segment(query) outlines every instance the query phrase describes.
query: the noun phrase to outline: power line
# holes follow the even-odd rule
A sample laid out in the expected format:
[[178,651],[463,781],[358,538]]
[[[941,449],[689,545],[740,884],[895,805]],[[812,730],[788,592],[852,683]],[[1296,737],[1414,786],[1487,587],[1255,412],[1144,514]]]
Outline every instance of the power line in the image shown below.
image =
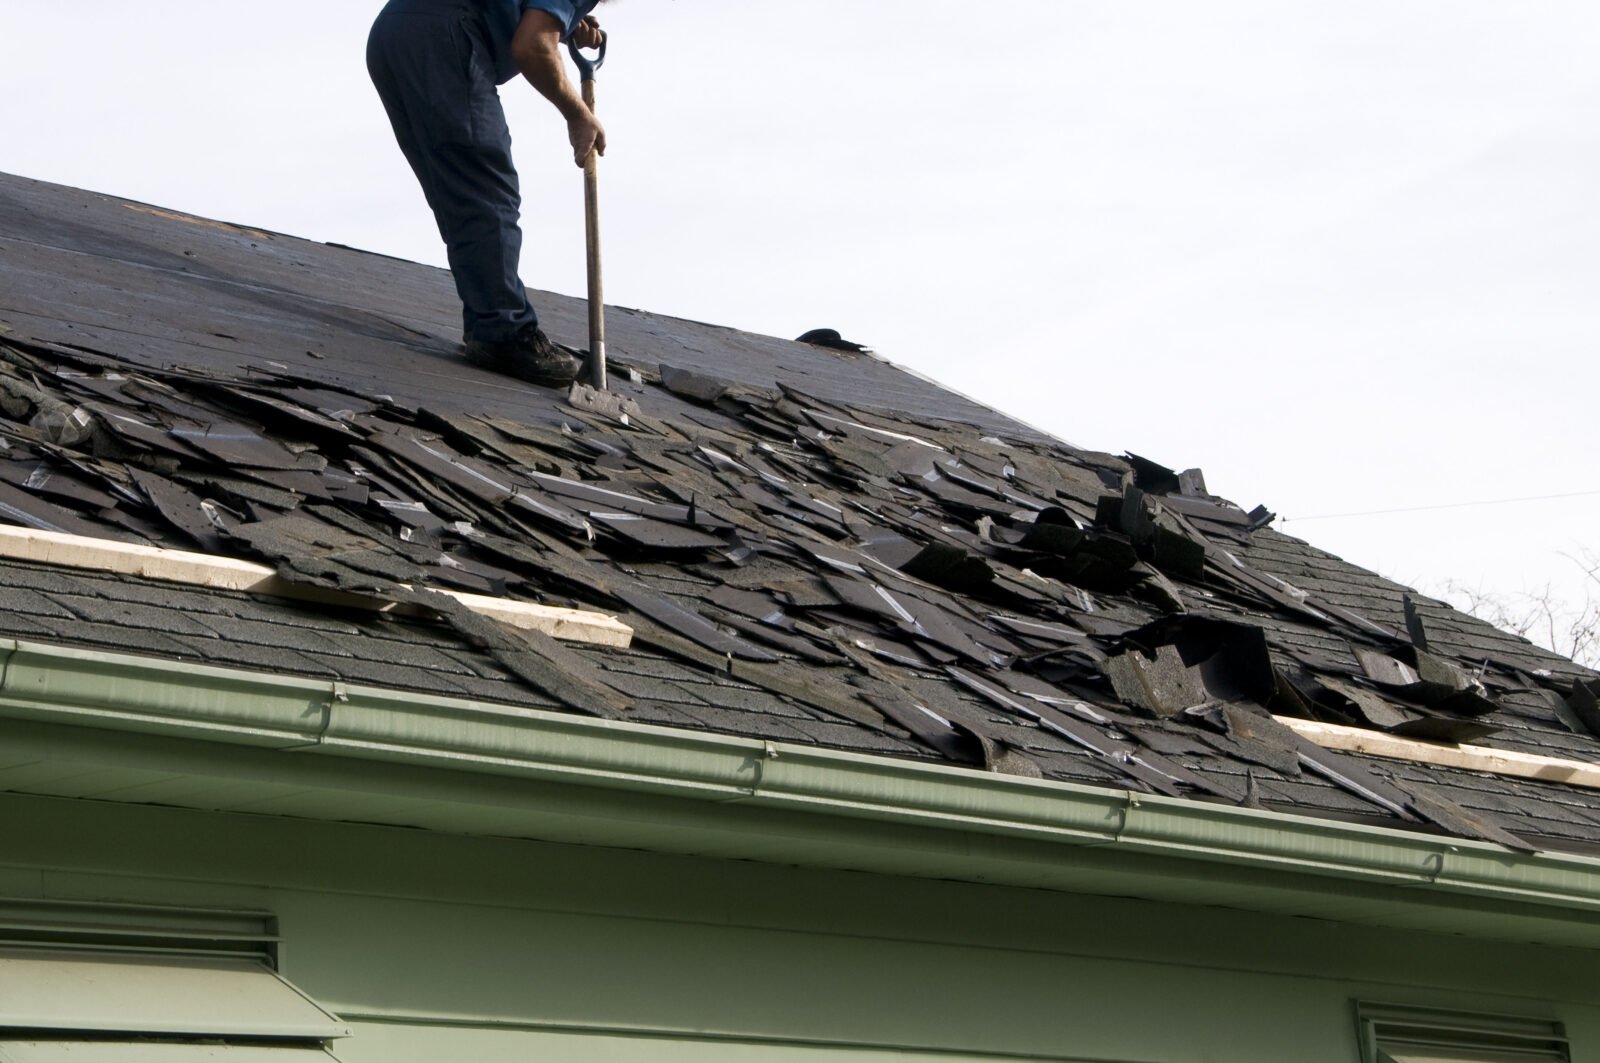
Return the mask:
[[1567,493],[1451,503],[1370,511],[1349,512],[1298,517],[1279,517],[1279,523],[1301,522],[1305,521],[1369,517],[1486,506],[1516,504],[1541,501],[1567,499],[1600,495],[1600,489]]

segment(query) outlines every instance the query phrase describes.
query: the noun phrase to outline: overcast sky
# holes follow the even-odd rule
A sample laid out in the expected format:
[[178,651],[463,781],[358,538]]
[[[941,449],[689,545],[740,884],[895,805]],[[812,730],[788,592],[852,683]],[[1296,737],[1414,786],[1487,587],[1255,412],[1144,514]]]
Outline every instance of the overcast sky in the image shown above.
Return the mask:
[[[1599,549],[1600,249],[1600,5],[1590,0],[1271,0],[1017,0],[1007,5],[929,0],[618,0],[602,10],[614,42],[598,88],[612,147],[602,171],[607,294],[615,303],[782,336],[832,326],[889,358],[1082,446],[1204,468],[1212,491],[1289,517],[1280,527],[1386,575],[1439,594],[1449,581],[1509,595],[1550,586],[1575,603],[1585,586],[1569,555]],[[249,7],[208,0],[0,1],[0,170],[442,265],[439,238],[364,73],[363,48],[376,0],[285,0]],[[582,188],[554,113],[524,85],[504,88],[523,175],[529,286],[583,293]],[[1460,504],[1549,495],[1578,496],[1498,505]],[[1387,516],[1311,518],[1446,505]]]

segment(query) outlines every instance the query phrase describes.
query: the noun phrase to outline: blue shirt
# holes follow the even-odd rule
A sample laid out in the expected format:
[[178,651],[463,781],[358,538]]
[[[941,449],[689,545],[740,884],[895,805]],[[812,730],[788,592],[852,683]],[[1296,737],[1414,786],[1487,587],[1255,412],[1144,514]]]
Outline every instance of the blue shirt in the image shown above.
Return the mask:
[[581,20],[593,10],[600,0],[477,0],[482,8],[495,64],[496,82],[502,84],[514,78],[519,72],[510,52],[512,39],[523,15],[528,10],[540,10],[550,14],[563,24],[562,40],[566,39]]

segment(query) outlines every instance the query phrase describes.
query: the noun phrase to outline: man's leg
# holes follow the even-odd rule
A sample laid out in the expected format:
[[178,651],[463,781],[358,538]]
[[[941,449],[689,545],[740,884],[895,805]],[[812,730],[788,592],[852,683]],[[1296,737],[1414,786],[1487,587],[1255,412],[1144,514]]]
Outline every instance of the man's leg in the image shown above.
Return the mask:
[[437,185],[445,190],[436,209],[447,245],[447,254],[464,305],[464,330],[467,338],[491,342],[507,340],[538,321],[519,276],[521,246],[519,180],[510,155],[511,139],[497,94],[489,83],[487,100],[473,99],[472,140],[439,143],[434,149],[431,163]]
[[507,342],[538,321],[518,276],[521,243],[519,185],[510,154],[510,137],[475,14],[440,4],[435,11],[417,10],[426,5],[390,4],[375,22],[368,46],[368,65],[402,150],[415,173],[437,221],[463,308],[464,339],[493,343]]

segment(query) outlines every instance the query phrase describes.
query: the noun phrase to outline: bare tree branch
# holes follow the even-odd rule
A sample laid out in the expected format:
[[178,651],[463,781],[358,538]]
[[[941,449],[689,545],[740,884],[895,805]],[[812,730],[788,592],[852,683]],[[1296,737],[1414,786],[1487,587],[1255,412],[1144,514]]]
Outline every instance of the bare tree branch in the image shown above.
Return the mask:
[[[1453,581],[1445,584],[1445,595],[1460,603],[1466,612],[1500,629],[1530,640],[1588,667],[1600,667],[1600,593],[1590,591],[1579,604],[1557,598],[1548,585],[1539,592],[1501,593],[1470,587]],[[1563,554],[1582,570],[1586,580],[1600,590],[1600,555],[1586,549],[1580,556]]]

